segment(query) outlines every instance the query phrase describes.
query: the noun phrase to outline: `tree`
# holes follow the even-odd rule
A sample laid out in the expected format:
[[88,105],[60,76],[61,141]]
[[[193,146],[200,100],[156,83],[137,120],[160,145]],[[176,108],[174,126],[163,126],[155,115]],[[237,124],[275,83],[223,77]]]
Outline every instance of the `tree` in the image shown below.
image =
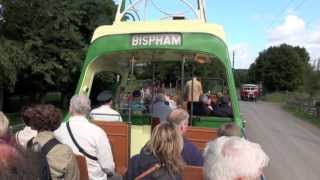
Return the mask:
[[304,75],[304,91],[308,93],[311,99],[318,93],[320,93],[320,72],[319,65],[320,59],[314,62],[318,62],[318,64],[315,63],[313,66],[309,66],[307,70]]
[[[18,54],[23,53],[22,57],[15,54],[7,53],[6,56],[1,56],[0,61],[8,61],[5,59],[15,59],[19,62],[24,62],[22,66],[17,69],[16,78],[12,78],[11,84],[16,84],[16,92],[23,90],[23,93],[28,92],[33,95],[36,91],[35,99],[40,100],[47,91],[56,90],[66,93],[74,91],[86,50],[90,42],[90,39],[95,28],[99,25],[112,23],[115,12],[115,3],[111,0],[69,0],[61,1],[49,0],[45,1],[39,0],[17,1],[7,0],[3,0],[2,3],[5,8],[3,15],[4,21],[1,26],[0,33],[3,39],[14,43],[12,48],[21,50]],[[2,70],[8,67],[0,67]],[[5,80],[5,85],[9,82]],[[6,63],[5,66],[10,65]]]
[[281,45],[276,47],[270,47],[264,51],[260,52],[258,57],[255,61],[250,67],[249,71],[250,79],[256,82],[262,81],[265,88],[270,91],[284,90],[288,90],[290,91],[296,89],[303,84],[303,77],[304,73],[309,65],[308,63],[310,58],[308,53],[305,48],[298,47],[294,47],[286,44]]

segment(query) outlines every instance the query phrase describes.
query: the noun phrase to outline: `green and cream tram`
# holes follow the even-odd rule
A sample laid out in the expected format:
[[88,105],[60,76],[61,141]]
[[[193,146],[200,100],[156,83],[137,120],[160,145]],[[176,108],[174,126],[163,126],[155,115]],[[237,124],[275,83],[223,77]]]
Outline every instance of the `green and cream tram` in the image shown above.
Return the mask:
[[[211,67],[213,73],[208,73],[205,77],[201,77],[205,93],[209,94],[215,91],[223,91],[229,97],[233,113],[232,117],[198,116],[191,114],[189,138],[202,149],[208,139],[215,137],[216,129],[226,122],[233,122],[243,129],[243,122],[241,118],[232,69],[223,26],[206,23],[203,1],[198,1],[198,7],[194,9],[187,5],[196,17],[193,21],[185,17],[173,15],[164,20],[152,21],[139,21],[135,17],[135,2],[120,1],[115,21],[112,25],[104,25],[97,28],[94,33],[89,47],[86,56],[77,87],[76,94],[89,96],[93,102],[98,91],[107,89],[112,90],[114,99],[114,106],[120,113],[124,122],[120,123],[107,123],[104,128],[111,140],[117,171],[121,173],[125,172],[129,157],[138,153],[150,136],[151,130],[152,118],[147,112],[135,113],[130,110],[130,104],[126,101],[134,89],[141,89],[149,83],[153,97],[155,93],[154,88],[160,70],[156,68],[163,64],[172,64],[179,72],[179,78],[162,86],[174,96],[178,96],[179,101],[183,104],[185,82],[191,78],[197,70],[203,67]],[[142,71],[148,74],[149,79],[139,79],[137,74]],[[101,80],[106,75],[110,79],[105,85]],[[103,127],[105,125],[97,123]]]

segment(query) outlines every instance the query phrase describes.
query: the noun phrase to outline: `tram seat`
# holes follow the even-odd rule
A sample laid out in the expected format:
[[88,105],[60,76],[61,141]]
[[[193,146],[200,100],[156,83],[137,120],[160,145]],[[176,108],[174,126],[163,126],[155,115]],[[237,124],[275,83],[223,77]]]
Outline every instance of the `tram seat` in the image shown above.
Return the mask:
[[151,122],[151,133],[155,127],[159,124],[160,124],[160,118],[154,117],[152,117]]
[[110,142],[112,150],[114,160],[115,164],[115,170],[118,174],[123,175],[127,171],[129,158],[129,127],[128,123],[118,122],[94,121],[94,123],[103,129],[106,133]]
[[200,180],[204,179],[203,176],[203,168],[198,166],[194,166],[188,165],[186,166],[185,166],[182,172],[182,179],[185,180]]
[[88,171],[85,157],[81,155],[75,155],[78,165],[78,166],[80,173],[80,180],[89,180]]
[[184,136],[194,144],[195,144],[200,151],[203,151],[206,146],[207,143],[212,140],[216,138],[217,138],[217,129],[213,128],[197,127],[188,127],[188,129]]

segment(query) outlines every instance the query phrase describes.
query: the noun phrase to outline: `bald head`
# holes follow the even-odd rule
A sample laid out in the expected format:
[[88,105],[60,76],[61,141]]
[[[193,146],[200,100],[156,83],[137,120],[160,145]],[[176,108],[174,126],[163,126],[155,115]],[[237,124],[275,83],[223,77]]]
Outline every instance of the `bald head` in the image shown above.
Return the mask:
[[168,116],[167,121],[174,124],[183,135],[186,131],[187,131],[189,115],[188,112],[181,108],[180,108],[173,110]]
[[91,109],[91,104],[90,100],[87,96],[81,95],[75,95],[71,98],[70,103],[69,110],[72,116],[73,115],[81,115],[85,116],[88,115]]

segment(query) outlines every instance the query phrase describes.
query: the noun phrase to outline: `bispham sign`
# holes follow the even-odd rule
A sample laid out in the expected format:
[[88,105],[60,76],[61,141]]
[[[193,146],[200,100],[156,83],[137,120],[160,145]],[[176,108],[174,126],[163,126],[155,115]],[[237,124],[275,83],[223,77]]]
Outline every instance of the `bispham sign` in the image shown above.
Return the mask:
[[131,41],[131,45],[134,47],[139,47],[144,46],[142,47],[157,46],[181,46],[182,44],[182,38],[181,34],[175,33],[160,33],[158,34],[136,34],[132,35]]

